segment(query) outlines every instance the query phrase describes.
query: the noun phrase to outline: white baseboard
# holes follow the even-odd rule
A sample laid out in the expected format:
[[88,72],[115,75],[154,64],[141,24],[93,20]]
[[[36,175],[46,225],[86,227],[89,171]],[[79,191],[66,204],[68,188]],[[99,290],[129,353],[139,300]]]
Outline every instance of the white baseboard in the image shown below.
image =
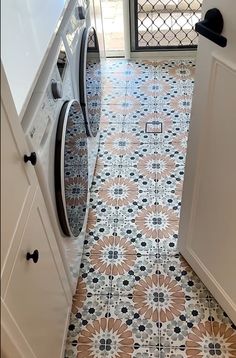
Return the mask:
[[233,322],[236,325],[236,309],[235,304],[222,287],[215,279],[214,277],[192,249],[188,247],[183,247],[179,249],[181,253],[188,263],[206,286],[222,308],[227,314]]
[[131,52],[130,55],[131,59],[142,59],[147,60],[151,59],[168,58],[166,59],[175,58],[196,58],[197,52],[196,50],[186,51],[188,50],[184,51],[163,51],[143,52]]

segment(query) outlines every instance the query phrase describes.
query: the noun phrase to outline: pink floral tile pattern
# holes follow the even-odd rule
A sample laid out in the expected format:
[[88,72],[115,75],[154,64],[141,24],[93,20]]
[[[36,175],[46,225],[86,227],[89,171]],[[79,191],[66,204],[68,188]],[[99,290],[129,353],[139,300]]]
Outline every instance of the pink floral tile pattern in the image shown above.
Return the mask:
[[[152,61],[116,59],[103,62],[101,68],[102,78],[102,111],[98,157],[91,190],[89,214],[83,255],[77,289],[74,295],[66,349],[64,358],[227,358],[236,358],[236,328],[185,260],[177,250],[179,219],[184,172],[195,67],[192,59],[183,59]],[[71,202],[77,202],[76,194],[73,190],[75,178],[66,182],[71,191]],[[89,68],[91,85],[94,77],[96,86],[97,70],[92,62]],[[71,150],[77,151],[74,147],[80,138],[76,137],[70,142]],[[91,92],[91,96],[96,95],[96,87]]]

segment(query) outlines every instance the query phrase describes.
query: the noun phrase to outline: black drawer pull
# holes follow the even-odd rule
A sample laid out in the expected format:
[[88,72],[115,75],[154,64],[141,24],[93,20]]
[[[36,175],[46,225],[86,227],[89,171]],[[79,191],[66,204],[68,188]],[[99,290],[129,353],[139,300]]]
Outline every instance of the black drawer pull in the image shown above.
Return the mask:
[[29,160],[33,166],[35,166],[37,161],[37,157],[35,152],[33,152],[29,155],[31,156],[24,155],[24,161],[26,164]]
[[206,13],[203,21],[196,23],[195,28],[196,32],[197,32],[208,39],[215,43],[221,47],[226,47],[227,43],[227,39],[223,36],[221,34],[223,30],[224,24],[224,22],[223,17],[221,13],[217,8],[212,8],[214,9],[209,9]]
[[37,263],[39,259],[39,252],[36,248],[32,254],[28,252],[27,252],[26,256],[26,260],[29,261],[31,258],[35,264],[36,263]]

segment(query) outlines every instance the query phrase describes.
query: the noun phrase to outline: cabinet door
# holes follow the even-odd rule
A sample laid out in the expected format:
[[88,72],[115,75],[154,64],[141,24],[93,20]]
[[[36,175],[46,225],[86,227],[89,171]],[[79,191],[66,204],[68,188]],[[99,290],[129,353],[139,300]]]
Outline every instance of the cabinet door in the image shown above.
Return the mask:
[[36,358],[31,348],[27,342],[19,329],[15,323],[14,318],[10,314],[5,304],[1,298],[1,358]]
[[[22,235],[21,242],[12,271],[8,285],[4,301],[19,328],[31,347],[34,353],[37,358],[44,358],[48,357],[57,358],[61,356],[63,349],[64,336],[66,332],[67,321],[69,310],[69,306],[59,273],[63,264],[59,260],[59,253],[51,226],[48,218],[46,214],[46,208],[40,191],[37,191]],[[33,259],[26,260],[26,254],[35,252],[33,251],[38,249],[39,255],[38,262],[34,263]],[[61,265],[56,265],[55,261]]]
[[[7,81],[2,70],[1,116],[1,189],[1,220],[2,224],[1,229],[1,269],[2,271],[14,239],[14,234],[16,230],[20,216],[26,206],[30,207],[37,185],[36,176],[32,165],[28,163],[24,163],[23,158],[24,154],[29,154],[22,130],[9,89]],[[11,253],[12,257],[8,262],[12,264],[17,248],[17,242],[15,242],[16,246],[12,248]],[[27,219],[22,217],[21,222]],[[4,289],[4,283],[1,289]]]

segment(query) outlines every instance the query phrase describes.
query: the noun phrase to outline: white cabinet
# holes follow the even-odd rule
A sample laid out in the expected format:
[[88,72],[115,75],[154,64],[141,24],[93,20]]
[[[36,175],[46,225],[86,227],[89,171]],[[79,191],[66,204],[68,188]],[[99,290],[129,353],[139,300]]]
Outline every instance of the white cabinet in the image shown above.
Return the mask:
[[[37,191],[21,238],[19,238],[21,242],[12,271],[4,300],[9,311],[12,315],[29,343],[36,357],[60,357],[68,311],[68,305],[66,297],[54,259],[55,254],[58,254],[54,234],[51,228],[49,220],[46,214],[45,205],[40,191]],[[26,257],[27,253],[34,254],[31,259],[27,260]],[[38,260],[35,264],[33,257],[36,261],[38,256]]]
[[[1,354],[7,358],[13,358],[14,351],[14,357],[31,358],[59,358],[63,356],[64,339],[66,334],[71,302],[70,287],[49,217],[34,169],[31,163],[24,163],[24,154],[30,155],[28,150],[12,99],[3,69],[2,70],[2,91],[1,98],[2,128],[1,155],[2,161],[1,218],[2,222],[1,237],[2,258],[1,273],[1,305],[3,314],[1,324],[2,335]],[[36,255],[27,258],[27,253]]]
[[[21,153],[27,153],[27,148],[24,142],[14,136],[10,121],[8,120],[6,110],[1,102],[1,116],[2,120],[1,127],[1,164],[2,168],[1,175],[1,202],[2,206],[1,215],[2,226],[1,227],[1,236],[3,239],[1,242],[1,270],[3,270],[10,248],[12,245],[15,231],[18,224],[18,220],[25,206],[29,205],[32,201],[36,186],[36,180],[35,180],[32,166],[25,164]],[[19,127],[14,129],[15,132],[20,129],[20,124]]]

